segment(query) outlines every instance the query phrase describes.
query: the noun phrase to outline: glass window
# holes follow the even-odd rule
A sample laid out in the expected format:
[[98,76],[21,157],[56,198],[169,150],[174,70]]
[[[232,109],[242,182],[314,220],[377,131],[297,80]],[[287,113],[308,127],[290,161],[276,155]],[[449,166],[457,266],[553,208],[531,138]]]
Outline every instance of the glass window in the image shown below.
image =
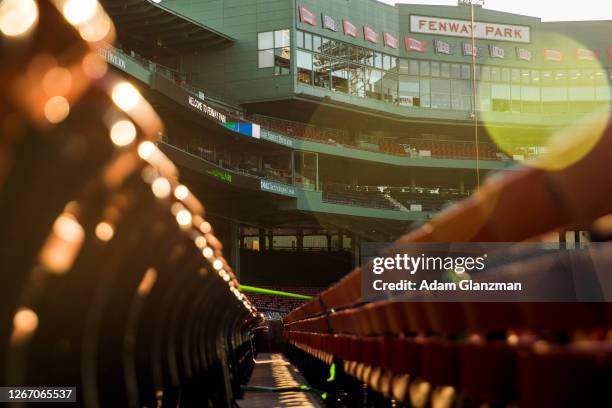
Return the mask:
[[394,56],[390,56],[390,66],[389,70],[397,72],[398,62],[398,58]]
[[499,68],[497,67],[492,67],[490,68],[491,76],[491,81],[497,81],[497,82],[501,81],[501,72]]
[[296,46],[300,48],[304,48],[304,33],[300,31],[297,31],[296,34]]
[[289,47],[290,45],[290,31],[289,29],[286,29],[282,30],[278,30],[274,32],[274,43],[275,43],[274,47],[276,48],[285,47]]
[[420,103],[421,107],[425,107],[429,108],[431,106],[430,85],[430,79],[420,79]]
[[374,99],[381,99],[382,85],[382,71],[376,69],[366,68],[366,97]]
[[348,70],[349,68],[349,80],[350,94],[361,97],[365,97],[365,86],[366,88],[365,79],[365,71],[366,69],[359,65],[353,63],[349,63]]
[[542,83],[545,85],[550,85],[554,83],[554,76],[552,72],[553,71],[542,71]]
[[329,63],[328,58],[320,54],[315,54],[313,57],[313,66],[314,76],[313,81],[314,85],[319,87],[326,88],[330,89]]
[[339,42],[334,40],[331,40],[323,38],[321,44],[320,51],[326,54],[331,55],[337,55],[337,49]]
[[512,69],[511,74],[511,79],[513,83],[519,83],[521,80],[521,70],[519,69]]
[[321,37],[314,35],[312,36],[313,44],[313,50],[316,52],[322,52],[321,48],[322,42]]
[[567,71],[563,70],[557,70],[559,71],[555,71],[554,81],[555,85],[566,85],[567,83],[568,76]]
[[472,75],[472,68],[471,66],[466,64],[462,64],[461,67],[461,78],[464,79],[470,79]]
[[441,63],[440,66],[440,76],[444,78],[450,78],[450,65],[447,63]]
[[312,35],[309,33],[304,33],[304,48],[308,50],[312,50]]
[[583,70],[583,79],[585,84],[592,84],[595,79],[595,74],[594,70],[590,69],[586,69],[588,70]]
[[492,79],[491,72],[491,68],[486,66],[483,66],[482,69],[482,80],[485,81],[491,81]]
[[409,74],[412,75],[419,75],[419,65],[418,61],[414,60],[409,60]]
[[502,68],[501,71],[501,80],[504,82],[509,83],[510,81],[510,70],[507,68]]
[[331,71],[331,86],[332,90],[344,93],[348,93],[349,91],[348,70],[347,66],[347,62],[343,60],[336,60],[334,59],[330,61]]
[[451,77],[454,78],[461,78],[461,65],[457,64],[452,64],[451,67]]
[[321,52],[326,53],[330,55],[334,55],[333,49],[335,44],[331,44],[336,42],[327,38],[323,37],[321,39]]
[[273,32],[261,32],[263,33],[258,33],[258,50],[262,50],[274,48],[273,37]]
[[388,55],[384,54],[383,57],[383,66],[382,68],[387,71],[391,69],[391,57]]
[[362,48],[354,46],[348,45],[347,46],[349,54],[350,60],[354,62],[361,62],[363,55],[363,53]]
[[382,89],[383,99],[388,102],[396,104],[398,100],[398,78],[397,74],[385,72],[382,79]]
[[382,54],[374,52],[374,66],[377,68],[381,69],[382,67]]
[[430,66],[428,61],[421,61],[420,64],[420,75],[423,76],[429,76],[430,74]]
[[483,111],[487,111],[491,110],[491,83],[485,82],[480,84],[478,91],[478,97],[476,102],[477,104],[477,109]]
[[274,66],[274,49],[270,49],[268,50],[259,51],[258,58],[258,68],[269,68]]
[[313,65],[312,60],[312,54],[299,50],[297,52],[297,78],[298,82],[304,83],[312,86],[313,81],[312,76],[312,69]]
[[466,80],[451,80],[451,103],[452,109],[456,110],[460,110],[467,111],[471,110],[472,90],[470,81]]
[[526,69],[522,69],[524,70],[521,70],[521,82],[527,84],[531,82],[531,71]]
[[571,70],[569,71],[569,75],[570,83],[573,85],[582,82],[581,73],[581,71],[579,70]]
[[533,83],[535,84],[539,84],[540,78],[540,72],[537,70],[532,70],[531,73],[531,78]]
[[374,62],[374,54],[372,51],[365,49],[361,48],[361,63],[364,65],[372,66]]
[[286,75],[290,74],[290,58],[291,56],[290,47],[283,47],[281,48],[275,48],[274,53],[275,75]]
[[349,51],[348,44],[344,43],[345,42],[336,41],[335,44],[336,42],[335,48],[333,54],[334,55],[340,58],[347,59],[349,54]]
[[444,79],[431,79],[431,107],[438,109],[451,109],[451,97],[450,80]]
[[440,75],[440,64],[437,62],[432,62],[431,65],[431,76],[434,77],[439,77]]
[[399,105],[404,106],[420,106],[420,87],[419,78],[415,76],[400,75],[399,86]]

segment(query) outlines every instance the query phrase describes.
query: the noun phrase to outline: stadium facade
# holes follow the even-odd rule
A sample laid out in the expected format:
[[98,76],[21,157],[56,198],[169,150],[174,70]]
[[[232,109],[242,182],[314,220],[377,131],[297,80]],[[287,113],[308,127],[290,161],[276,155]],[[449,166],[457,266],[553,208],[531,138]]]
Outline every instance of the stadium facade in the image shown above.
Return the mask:
[[[233,243],[232,260],[239,264],[241,249],[325,249],[351,252],[354,256],[360,240],[389,240],[406,231],[412,223],[425,221],[443,207],[472,193],[488,172],[509,170],[516,161],[539,154],[543,149],[532,141],[587,113],[609,107],[612,72],[612,24],[608,21],[546,23],[537,18],[474,7],[474,36],[471,29],[472,6],[432,6],[401,4],[392,6],[372,0],[172,0],[129,2],[102,1],[117,25],[118,46],[100,49],[100,54],[120,72],[138,80],[142,90],[160,112],[167,126],[160,143],[164,151],[179,165],[199,193],[206,196],[210,212],[229,222],[224,242]],[[502,145],[491,134],[510,130],[514,139]]]

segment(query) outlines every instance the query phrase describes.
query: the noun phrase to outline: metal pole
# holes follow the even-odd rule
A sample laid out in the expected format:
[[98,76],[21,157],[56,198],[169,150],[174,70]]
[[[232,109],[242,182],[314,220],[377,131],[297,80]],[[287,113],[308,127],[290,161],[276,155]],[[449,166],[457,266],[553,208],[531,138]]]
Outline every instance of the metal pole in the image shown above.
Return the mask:
[[472,94],[473,98],[472,105],[472,113],[474,124],[474,130],[475,150],[476,172],[477,190],[480,186],[479,155],[479,138],[478,129],[477,100],[476,68],[476,54],[475,31],[475,21],[474,0],[470,0],[471,14],[471,23],[472,65]]

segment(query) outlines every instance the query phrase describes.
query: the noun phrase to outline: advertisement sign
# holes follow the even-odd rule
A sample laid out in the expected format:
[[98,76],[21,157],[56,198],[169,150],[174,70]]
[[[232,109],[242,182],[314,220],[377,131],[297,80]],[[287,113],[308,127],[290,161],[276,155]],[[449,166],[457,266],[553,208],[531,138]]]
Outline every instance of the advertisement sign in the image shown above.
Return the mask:
[[296,197],[296,190],[293,186],[281,183],[271,181],[262,179],[260,183],[260,187],[261,191],[264,191],[278,194],[292,197]]
[[379,36],[377,32],[371,28],[367,26],[364,26],[364,36],[365,40],[374,43],[378,43],[378,40]]
[[226,115],[213,108],[207,104],[203,101],[195,97],[188,95],[187,104],[192,108],[224,124],[226,123]]
[[233,131],[249,137],[260,139],[260,125],[253,123],[244,121],[237,119],[228,119],[226,125],[227,128]]
[[490,56],[493,58],[505,59],[505,49],[502,48],[498,46],[492,45],[490,45],[489,48]]
[[398,48],[398,39],[389,33],[384,31],[383,35],[384,43],[385,46],[396,49]]
[[463,42],[462,45],[462,54],[465,56],[473,56],[479,57],[480,55],[480,48],[476,46],[473,51],[472,44],[467,42]]
[[[472,34],[471,22],[467,20],[463,20],[431,17],[415,15],[410,15],[410,31],[416,33],[471,38]],[[530,27],[517,25],[499,24],[484,22],[476,22],[474,26],[474,34],[475,38],[488,40],[530,43]]]
[[585,61],[583,60],[589,61],[593,61],[598,59],[598,57],[597,52],[593,50],[587,49],[578,48],[577,50],[576,48],[576,59],[578,60]]
[[528,61],[532,61],[532,54],[530,50],[519,47],[516,47],[516,53],[517,59]]
[[439,40],[434,40],[434,49],[436,53],[446,54],[448,55],[452,54],[451,47],[449,43]]
[[123,70],[127,69],[127,61],[115,53],[110,49],[105,47],[101,47],[97,50],[99,55],[103,58],[109,63]]
[[335,20],[331,17],[325,14],[322,14],[322,18],[323,28],[328,29],[332,31],[337,32],[337,25]]
[[357,38],[358,34],[358,30],[356,26],[352,24],[349,20],[345,19],[343,21],[343,26],[344,34],[352,37]]
[[313,26],[317,26],[317,20],[315,14],[306,8],[304,5],[300,5],[299,8],[299,13],[300,21],[309,24]]
[[543,50],[544,60],[547,61],[551,61],[558,62],[563,61],[563,54],[561,51],[550,49],[545,49]]
[[608,57],[608,61],[612,61],[612,47],[608,47],[607,52]]
[[427,44],[425,42],[421,41],[418,40],[411,37],[405,37],[405,47],[407,51],[424,52],[425,52],[427,48]]

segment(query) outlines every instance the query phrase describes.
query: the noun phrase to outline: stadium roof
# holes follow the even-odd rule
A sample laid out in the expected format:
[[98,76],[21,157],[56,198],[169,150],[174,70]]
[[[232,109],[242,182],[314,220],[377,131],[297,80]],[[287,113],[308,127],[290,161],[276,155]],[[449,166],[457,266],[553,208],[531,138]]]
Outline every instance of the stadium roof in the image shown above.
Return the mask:
[[101,2],[115,23],[119,36],[119,40],[125,47],[137,49],[140,54],[151,58],[196,52],[214,47],[228,45],[234,42],[232,38],[187,17],[179,14],[150,0],[102,0]]

